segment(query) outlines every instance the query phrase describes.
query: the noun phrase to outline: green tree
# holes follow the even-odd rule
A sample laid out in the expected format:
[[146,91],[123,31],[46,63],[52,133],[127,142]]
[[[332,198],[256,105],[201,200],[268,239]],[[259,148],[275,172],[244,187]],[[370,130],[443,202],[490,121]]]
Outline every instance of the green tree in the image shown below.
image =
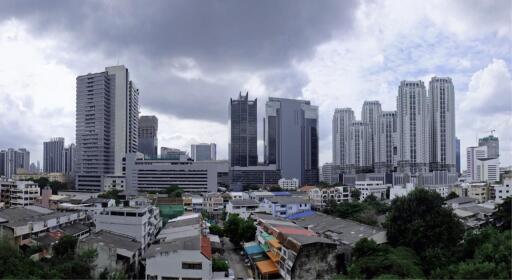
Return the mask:
[[420,262],[414,251],[408,248],[402,247],[393,248],[387,245],[377,245],[374,241],[364,238],[357,242],[353,251],[353,262],[348,271],[348,278],[352,279],[356,278],[373,279],[375,278],[380,279],[415,278],[421,278],[424,276],[421,269]]
[[161,193],[168,194],[166,195],[170,198],[178,198],[182,197],[183,190],[178,186],[176,185],[171,185],[163,190]]
[[497,207],[497,211],[494,213],[494,217],[493,217],[497,227],[503,230],[511,230],[512,228],[512,197],[508,197]]
[[220,236],[218,237],[223,237],[224,235],[224,231],[222,227],[216,224],[214,224],[209,227],[209,229],[210,233],[216,235]]
[[399,197],[393,200],[384,225],[387,231],[388,242],[394,246],[403,246],[410,247],[418,253],[422,253],[431,248],[451,248],[455,246],[463,239],[464,228],[451,209],[443,207],[443,198],[437,193],[420,188],[413,191],[404,197]]
[[451,192],[446,196],[445,200],[448,200],[453,199],[459,197],[459,195],[458,195],[454,192],[453,191]]
[[224,260],[217,258],[213,258],[212,263],[212,269],[214,272],[227,271],[228,271],[229,267],[229,266],[226,260]]
[[66,257],[73,256],[75,253],[76,248],[78,239],[77,238],[70,235],[63,235],[59,240],[53,247],[53,254],[58,257]]
[[350,195],[352,201],[358,201],[360,200],[361,192],[357,189],[353,188],[355,189],[351,190]]
[[230,214],[224,226],[224,233],[230,240],[235,246],[239,246],[242,241],[248,242],[254,240],[255,235],[256,231],[256,228],[252,219],[245,220],[234,214]]

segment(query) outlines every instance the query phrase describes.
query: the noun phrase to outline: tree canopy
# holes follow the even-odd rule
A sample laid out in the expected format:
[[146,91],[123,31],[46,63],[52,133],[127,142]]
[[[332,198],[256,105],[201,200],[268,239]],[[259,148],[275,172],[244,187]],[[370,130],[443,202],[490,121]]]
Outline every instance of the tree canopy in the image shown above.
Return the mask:
[[493,217],[497,227],[503,230],[511,230],[512,228],[512,197],[509,197],[504,200],[504,202],[499,205],[498,204],[497,210],[494,214],[494,217]]
[[224,228],[223,232],[230,240],[235,246],[239,246],[242,241],[246,242],[253,241],[255,237],[256,228],[252,219],[245,220],[235,214],[230,214],[225,224],[224,223]]

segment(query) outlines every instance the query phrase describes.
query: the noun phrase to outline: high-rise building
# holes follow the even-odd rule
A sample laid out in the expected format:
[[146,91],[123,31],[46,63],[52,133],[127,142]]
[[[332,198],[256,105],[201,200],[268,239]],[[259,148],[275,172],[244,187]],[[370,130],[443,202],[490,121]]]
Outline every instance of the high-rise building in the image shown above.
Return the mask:
[[172,160],[180,160],[185,161],[189,159],[187,152],[175,148],[161,147],[160,157],[161,159]]
[[30,153],[27,149],[23,148],[16,150],[12,148],[8,148],[10,149],[0,151],[0,176],[3,176],[9,179],[13,177],[17,172],[18,170],[22,169],[28,171],[30,167]]
[[195,161],[205,161],[216,160],[216,144],[214,143],[201,143],[199,144],[192,144],[191,147],[191,158]]
[[43,143],[43,169],[45,173],[64,173],[64,138],[60,137],[57,137]]
[[255,166],[258,164],[257,141],[257,99],[253,100],[249,100],[248,92],[244,97],[240,92],[239,99],[230,99],[229,119],[230,133],[229,154],[229,158],[231,166]]
[[332,122],[332,140],[333,164],[341,166],[345,166],[350,164],[350,127],[352,123],[355,119],[354,112],[351,108],[340,108],[335,110]]
[[481,146],[477,147],[468,147],[466,151],[467,167],[467,174],[468,178],[472,181],[478,181],[478,175],[479,173],[477,169],[478,164],[478,160],[488,158],[487,147],[488,146]]
[[156,159],[158,152],[158,140],[157,136],[158,128],[158,120],[156,116],[140,116],[139,121],[138,144],[138,151],[144,154],[146,158],[151,159]]
[[310,104],[310,101],[270,97],[266,105],[266,117],[264,121],[265,161],[268,164],[275,164],[281,172],[281,176],[285,178],[298,178],[301,185],[308,184],[316,184],[319,178],[318,159],[319,155],[318,138],[318,107]]
[[420,172],[427,172],[430,158],[430,133],[429,124],[430,122],[428,102],[425,85],[422,81],[402,81],[399,87],[397,101],[398,139],[398,164],[401,171],[407,171],[414,174]]
[[430,149],[430,161],[433,165],[434,170],[442,170],[455,171],[456,159],[455,114],[455,104],[454,87],[451,78],[447,77],[432,77],[429,83],[428,98],[428,104],[430,111]]
[[350,131],[350,154],[351,164],[358,168],[368,168],[372,166],[371,157],[371,144],[370,137],[371,131],[370,126],[368,123],[360,121],[355,121],[351,124]]
[[382,111],[380,122],[380,135],[379,139],[380,143],[380,153],[378,163],[383,164],[388,170],[396,165],[397,161],[398,152],[397,139],[397,111]]
[[478,144],[480,146],[486,146],[487,148],[488,158],[498,158],[499,156],[499,138],[492,135],[489,135],[489,136],[482,138],[479,139]]
[[456,170],[457,174],[461,174],[461,162],[460,145],[460,139],[458,138],[456,138]]
[[75,170],[75,166],[76,146],[75,144],[70,144],[69,146],[64,149],[64,173],[70,175],[74,174]]
[[380,122],[382,111],[381,105],[379,101],[364,101],[362,109],[361,118],[362,122],[367,123],[370,128],[369,142],[370,142],[369,158],[372,165],[379,161],[380,153]]
[[106,67],[104,72],[89,74],[77,77],[76,120],[76,188],[82,190],[91,190],[100,191],[103,184],[103,176],[107,174],[122,174],[122,160],[125,154],[137,152],[138,132],[138,90],[129,78],[129,72],[125,65]]

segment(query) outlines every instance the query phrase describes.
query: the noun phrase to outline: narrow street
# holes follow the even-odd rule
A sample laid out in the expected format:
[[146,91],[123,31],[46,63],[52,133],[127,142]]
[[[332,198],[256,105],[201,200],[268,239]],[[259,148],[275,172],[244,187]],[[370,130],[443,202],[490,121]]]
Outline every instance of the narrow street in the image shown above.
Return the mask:
[[241,278],[245,279],[252,278],[252,272],[249,267],[244,264],[244,257],[240,255],[240,253],[235,249],[233,244],[228,240],[230,239],[223,237],[224,245],[224,256],[229,263],[230,269],[234,270],[235,278]]

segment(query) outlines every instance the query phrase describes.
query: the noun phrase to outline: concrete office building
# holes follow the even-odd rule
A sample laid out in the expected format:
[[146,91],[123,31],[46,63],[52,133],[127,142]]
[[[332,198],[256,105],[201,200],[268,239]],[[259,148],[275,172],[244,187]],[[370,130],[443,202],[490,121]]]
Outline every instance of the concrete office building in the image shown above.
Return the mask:
[[398,154],[397,135],[397,111],[383,111],[380,120],[380,139],[379,137],[380,145],[380,153],[377,166],[382,166],[388,171],[392,170],[394,166],[396,166]]
[[64,138],[60,137],[57,137],[43,143],[43,171],[46,173],[64,173]]
[[372,166],[371,155],[372,151],[371,150],[372,148],[370,139],[371,135],[371,130],[369,124],[361,121],[354,121],[350,127],[350,154],[351,164],[358,168],[367,168]]
[[461,155],[460,139],[458,138],[456,138],[456,170],[457,174],[461,175]]
[[318,107],[311,105],[309,101],[270,97],[266,105],[266,117],[264,121],[265,161],[266,164],[275,164],[281,172],[282,177],[299,179],[301,185],[318,183],[319,171],[318,166],[319,162],[318,131]]
[[430,111],[430,147],[429,149],[431,166],[433,170],[448,170],[454,172],[456,167],[456,139],[455,134],[456,130],[455,125],[455,104],[454,87],[451,78],[447,77],[434,77],[429,81],[428,100],[428,104]]
[[369,137],[370,147],[368,156],[371,164],[372,165],[379,161],[380,153],[380,131],[381,125],[380,121],[382,113],[381,105],[379,101],[364,101],[362,109],[361,118],[362,122],[369,124],[370,132]]
[[235,100],[230,98],[229,121],[230,136],[229,149],[229,158],[231,166],[239,166],[243,167],[248,166],[254,166],[258,164],[257,141],[257,99],[253,100],[249,100],[248,92],[244,97],[240,92],[239,98]]
[[128,69],[121,65],[106,68],[104,72],[89,74],[77,77],[76,120],[76,143],[77,147],[76,162],[76,187],[80,190],[86,190],[101,191],[103,176],[107,174],[122,174],[122,159],[126,153],[137,152],[138,132],[138,99],[139,91],[130,79]]
[[195,161],[203,161],[216,160],[216,144],[214,143],[201,143],[199,144],[192,144],[191,147],[191,158]]
[[157,136],[158,128],[158,120],[156,116],[140,116],[139,120],[138,141],[138,151],[142,153],[147,157],[151,159],[156,159],[158,155],[158,140]]
[[468,178],[472,181],[479,181],[477,166],[479,158],[480,159],[484,159],[488,158],[487,153],[487,146],[481,146],[479,147],[468,147],[466,151],[467,169],[467,174]]
[[321,173],[321,181],[322,181],[331,185],[339,183],[339,178],[341,171],[341,167],[332,163],[326,163],[322,166]]
[[353,110],[350,108],[340,108],[335,110],[332,122],[332,140],[333,164],[341,166],[345,166],[350,164],[350,127],[352,123],[355,119]]
[[498,158],[499,156],[499,139],[493,135],[489,135],[489,136],[482,138],[480,138],[478,142],[478,146],[486,146],[487,148],[487,153],[489,158]]
[[425,86],[422,81],[402,81],[399,87],[397,100],[398,140],[398,163],[400,171],[406,171],[415,174],[419,172],[427,172],[430,158],[430,131],[429,126],[430,120],[428,102]]
[[476,168],[475,181],[484,182],[495,182],[499,181],[499,158],[480,158],[476,160]]
[[68,175],[70,175],[74,174],[75,168],[76,144],[70,144],[69,146],[64,149],[64,173]]
[[160,191],[172,185],[177,185],[186,192],[197,193],[217,192],[219,173],[227,173],[229,170],[228,161],[209,161],[197,162],[179,159],[172,160],[158,159],[154,160],[144,159],[138,156],[134,153],[130,153],[126,155],[124,176],[126,176],[125,187],[127,193],[143,193],[153,191]]

